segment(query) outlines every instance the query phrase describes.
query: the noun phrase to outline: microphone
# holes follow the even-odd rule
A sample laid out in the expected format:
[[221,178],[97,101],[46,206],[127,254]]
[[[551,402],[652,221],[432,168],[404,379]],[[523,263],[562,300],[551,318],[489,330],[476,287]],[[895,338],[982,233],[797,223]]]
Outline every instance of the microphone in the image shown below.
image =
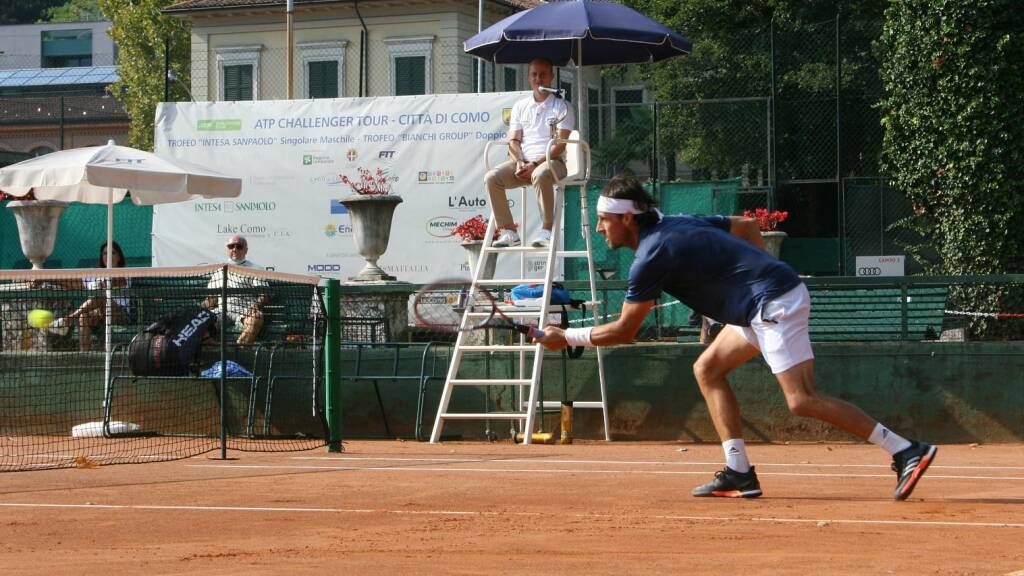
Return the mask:
[[538,89],[543,92],[552,94],[559,98],[564,98],[565,92],[563,89],[557,89],[545,86],[539,86]]

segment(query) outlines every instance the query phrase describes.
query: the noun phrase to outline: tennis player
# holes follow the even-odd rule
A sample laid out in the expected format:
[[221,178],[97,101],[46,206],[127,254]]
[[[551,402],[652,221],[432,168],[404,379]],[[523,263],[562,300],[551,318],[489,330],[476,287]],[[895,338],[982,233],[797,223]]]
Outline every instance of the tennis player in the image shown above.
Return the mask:
[[697,217],[689,215],[665,216],[655,208],[656,202],[634,178],[617,177],[608,183],[597,203],[598,229],[610,248],[627,247],[636,251],[621,315],[616,321],[594,327],[562,329],[548,325],[540,342],[554,351],[569,346],[605,346],[630,343],[657,299],[664,291],[704,315],[728,325],[694,363],[694,373],[723,446],[726,466],[709,483],[696,487],[692,494],[701,497],[757,497],[763,494],[742,438],[739,406],[726,376],[760,352],[776,377],[792,414],[825,421],[879,446],[891,455],[897,480],[894,499],[906,500],[935,456],[938,448],[899,436],[850,403],[818,392],[813,379],[813,357],[808,330],[810,302],[807,288],[791,267],[765,252],[756,219],[724,216]]

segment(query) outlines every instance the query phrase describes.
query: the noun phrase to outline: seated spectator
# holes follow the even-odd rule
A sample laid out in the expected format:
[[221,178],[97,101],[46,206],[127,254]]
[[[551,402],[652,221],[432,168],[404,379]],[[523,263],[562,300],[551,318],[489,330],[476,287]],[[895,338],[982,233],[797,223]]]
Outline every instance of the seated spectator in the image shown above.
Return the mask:
[[[246,276],[228,271],[227,290],[237,292],[227,297],[226,311],[221,309],[219,296],[211,295],[204,300],[203,307],[213,310],[229,322],[241,326],[242,330],[237,340],[238,344],[248,344],[256,340],[263,325],[262,307],[269,298],[268,294],[248,293],[237,293],[255,287],[267,287],[266,281],[252,276]],[[225,243],[229,264],[257,269],[265,269],[247,259],[248,247],[244,236],[234,235]],[[208,290],[219,290],[223,287],[222,274],[218,272],[213,275],[208,284]]]
[[[92,328],[103,326],[106,316],[106,298],[107,278],[88,278],[83,281],[61,281],[61,285],[70,289],[87,290],[91,296],[74,311],[62,318],[57,319],[49,328],[50,332],[60,335],[66,335],[75,320],[79,325],[79,350],[85,352],[91,349]],[[130,298],[126,296],[117,296],[112,298],[111,315],[113,324],[123,324],[129,321]],[[122,250],[118,243],[112,241],[111,248],[114,268],[124,267],[126,260]],[[121,288],[130,286],[130,278],[112,278],[111,288]],[[101,245],[98,263],[98,268],[106,268],[107,244]]]

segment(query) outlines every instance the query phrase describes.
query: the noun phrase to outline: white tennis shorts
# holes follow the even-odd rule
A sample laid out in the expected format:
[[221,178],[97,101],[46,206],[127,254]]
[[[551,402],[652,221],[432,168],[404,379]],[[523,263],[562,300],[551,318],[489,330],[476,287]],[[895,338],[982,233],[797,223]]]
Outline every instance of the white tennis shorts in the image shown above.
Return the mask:
[[741,334],[750,344],[758,348],[774,374],[783,372],[803,362],[814,358],[809,339],[808,325],[810,309],[810,298],[806,286],[802,283],[795,288],[764,305],[748,327],[729,325]]

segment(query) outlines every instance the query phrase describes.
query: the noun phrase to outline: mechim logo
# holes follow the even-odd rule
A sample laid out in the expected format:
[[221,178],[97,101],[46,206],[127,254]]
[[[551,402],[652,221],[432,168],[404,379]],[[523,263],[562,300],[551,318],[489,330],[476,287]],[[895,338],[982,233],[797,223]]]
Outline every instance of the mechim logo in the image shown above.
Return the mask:
[[502,108],[502,117],[503,121],[506,126],[510,125],[511,114],[512,108]]
[[197,120],[197,131],[239,131],[242,127],[242,123],[241,119],[209,119],[205,120]]
[[451,236],[454,230],[458,225],[458,221],[454,218],[449,216],[437,216],[429,220],[426,225],[426,230],[429,235],[438,238],[447,238]]

